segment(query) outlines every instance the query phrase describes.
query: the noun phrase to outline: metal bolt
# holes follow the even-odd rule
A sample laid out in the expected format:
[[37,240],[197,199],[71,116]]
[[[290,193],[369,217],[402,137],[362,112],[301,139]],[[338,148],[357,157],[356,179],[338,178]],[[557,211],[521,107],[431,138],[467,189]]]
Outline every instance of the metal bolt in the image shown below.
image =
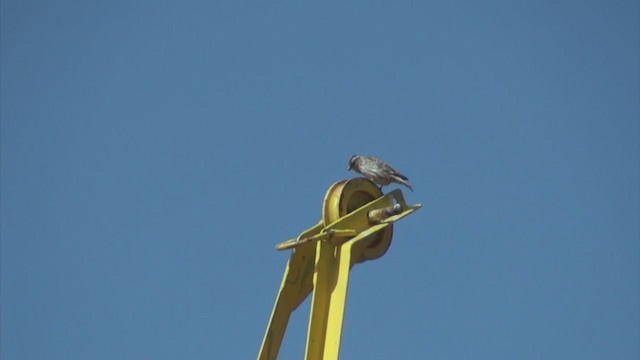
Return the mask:
[[375,209],[368,212],[368,218],[370,222],[375,223],[381,223],[386,219],[392,216],[399,214],[404,210],[401,204],[395,204],[381,209]]

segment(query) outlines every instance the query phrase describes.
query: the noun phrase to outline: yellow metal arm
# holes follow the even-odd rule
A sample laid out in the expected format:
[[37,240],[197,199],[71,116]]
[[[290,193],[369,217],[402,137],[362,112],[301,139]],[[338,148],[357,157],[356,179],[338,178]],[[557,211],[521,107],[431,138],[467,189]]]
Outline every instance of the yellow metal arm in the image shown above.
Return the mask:
[[[313,277],[316,247],[314,243],[308,243],[294,249],[286,267],[284,275],[271,316],[260,350],[258,360],[277,359],[278,354],[291,313],[298,307],[311,292],[313,287]],[[322,221],[320,223],[302,233],[300,236],[311,236],[318,233],[322,230],[323,226]]]
[[389,248],[393,232],[392,223],[420,208],[420,204],[407,206],[401,191],[397,189],[385,195],[371,181],[361,178],[338,181],[330,187],[324,199],[322,221],[302,233],[296,238],[276,245],[277,250],[293,249],[257,359],[276,359],[290,315],[313,290],[305,359],[310,360],[333,359],[338,358],[350,268],[355,264],[381,257]]

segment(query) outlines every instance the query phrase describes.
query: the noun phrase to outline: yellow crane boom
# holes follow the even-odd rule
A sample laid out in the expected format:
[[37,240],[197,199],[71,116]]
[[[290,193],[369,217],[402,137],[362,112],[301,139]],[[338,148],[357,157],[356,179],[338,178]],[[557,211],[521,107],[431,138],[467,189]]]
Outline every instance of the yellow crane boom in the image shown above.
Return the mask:
[[337,181],[328,189],[323,202],[322,221],[301,233],[297,238],[277,244],[276,250],[293,249],[284,273],[283,278],[258,356],[259,360],[276,359],[284,336],[290,315],[313,290],[305,358],[309,360],[321,360],[338,359],[350,268],[357,264],[383,256],[389,248],[393,233],[393,223],[420,208],[420,204],[408,206],[400,189],[393,190],[385,195],[375,184],[364,178]]

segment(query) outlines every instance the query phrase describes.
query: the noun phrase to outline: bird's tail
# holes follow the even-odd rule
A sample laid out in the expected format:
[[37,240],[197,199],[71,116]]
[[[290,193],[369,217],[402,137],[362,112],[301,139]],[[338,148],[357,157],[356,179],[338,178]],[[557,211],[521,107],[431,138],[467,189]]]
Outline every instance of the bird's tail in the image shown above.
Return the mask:
[[404,176],[396,176],[394,177],[396,181],[397,182],[405,186],[411,190],[412,192],[413,190],[413,189],[411,185],[409,184],[407,180],[409,180]]

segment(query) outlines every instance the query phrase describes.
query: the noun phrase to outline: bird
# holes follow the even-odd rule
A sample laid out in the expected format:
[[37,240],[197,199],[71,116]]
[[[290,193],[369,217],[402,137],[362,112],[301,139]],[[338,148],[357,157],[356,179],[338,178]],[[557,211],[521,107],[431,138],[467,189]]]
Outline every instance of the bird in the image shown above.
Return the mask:
[[353,170],[359,173],[372,182],[381,187],[393,183],[401,184],[413,191],[412,187],[408,182],[408,178],[404,175],[400,173],[384,161],[374,156],[354,155],[349,160],[349,166],[348,170]]

